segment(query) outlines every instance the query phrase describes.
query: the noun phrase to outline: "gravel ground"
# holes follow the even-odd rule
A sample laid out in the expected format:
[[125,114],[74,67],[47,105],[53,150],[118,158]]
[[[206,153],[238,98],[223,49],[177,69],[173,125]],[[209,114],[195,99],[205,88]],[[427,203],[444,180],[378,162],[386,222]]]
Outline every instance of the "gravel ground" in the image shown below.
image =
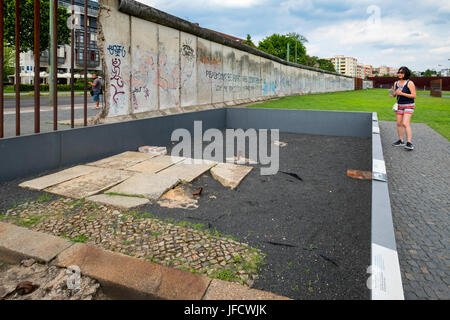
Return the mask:
[[[235,190],[225,188],[207,173],[193,182],[193,188],[204,187],[197,210],[168,209],[152,204],[144,207],[157,217],[203,223],[211,229],[215,228],[222,233],[231,235],[267,254],[260,276],[253,287],[296,299],[370,299],[370,291],[366,288],[367,268],[370,264],[370,243],[371,181],[352,179],[346,176],[347,169],[371,170],[371,148],[370,139],[343,137],[319,136],[281,133],[279,140],[289,144],[280,149],[280,170],[275,176],[261,176],[258,164]],[[281,171],[297,174],[303,181],[298,180]],[[212,200],[211,195],[218,197]]]
[[[203,224],[210,231],[193,236],[193,250],[199,239],[206,245],[208,238],[216,236],[224,255],[227,251],[227,245],[242,243],[241,248],[248,251],[248,261],[259,262],[259,258],[267,255],[257,278],[254,272],[247,273],[250,284],[253,288],[265,290],[295,299],[370,299],[370,293],[366,286],[367,275],[366,270],[370,263],[370,233],[371,181],[352,179],[346,176],[346,169],[371,170],[371,152],[370,139],[290,134],[280,134],[280,140],[289,144],[285,147],[280,148],[280,172],[271,176],[261,176],[258,164],[235,190],[224,187],[207,173],[194,181],[190,188],[204,187],[202,194],[198,201],[198,208],[192,210],[161,207],[155,202],[137,209],[141,214],[126,214],[127,219],[141,219],[143,213],[149,213],[158,219],[148,218],[171,230],[176,227],[191,230],[192,225]],[[0,211],[5,211],[20,202],[32,199],[36,200],[45,193],[27,190],[17,187],[20,182],[34,177],[0,184]],[[136,245],[125,231],[125,238],[120,238],[115,242],[127,246]],[[62,234],[69,230],[73,231],[73,226],[57,224],[56,232]],[[227,278],[241,275],[238,270],[231,274],[221,273],[218,277]],[[114,210],[109,213],[118,221],[125,222],[125,230],[130,228],[119,214],[113,215]],[[81,219],[97,221],[91,218],[91,207]],[[245,270],[245,258],[233,262]],[[296,173],[302,180],[297,179],[283,172]],[[134,235],[136,229],[134,220],[130,220]],[[224,234],[231,235],[233,239],[223,238]],[[251,255],[256,253],[258,258],[252,260]],[[150,223],[144,233],[148,235]],[[50,174],[58,169],[41,174]],[[191,268],[190,260],[186,267]]]
[[[98,282],[86,276],[81,275],[78,279],[74,273],[69,273],[67,269],[54,266],[50,266],[37,263],[32,259],[21,261],[20,265],[11,265],[0,262],[0,300],[106,300],[108,299],[103,293]],[[75,289],[68,288],[68,285],[78,285]]]

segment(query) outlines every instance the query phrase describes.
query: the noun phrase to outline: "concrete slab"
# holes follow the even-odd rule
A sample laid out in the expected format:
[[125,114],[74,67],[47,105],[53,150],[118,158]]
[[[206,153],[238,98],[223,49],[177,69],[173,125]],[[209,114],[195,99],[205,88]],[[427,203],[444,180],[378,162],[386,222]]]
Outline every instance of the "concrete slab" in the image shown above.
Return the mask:
[[100,160],[95,162],[89,163],[86,165],[97,167],[113,169],[126,169],[146,160],[149,160],[157,155],[147,153],[127,151],[123,153]]
[[159,172],[157,175],[160,176],[170,176],[175,177],[182,181],[187,182],[191,182],[217,164],[217,162],[207,160],[203,160],[199,163],[195,163],[194,159],[187,159]]
[[210,284],[208,290],[202,300],[292,300],[286,297],[279,296],[269,292],[258,290],[248,288],[239,284],[225,281],[221,280],[213,279]]
[[17,264],[22,260],[32,258],[38,261],[47,263],[57,256],[61,252],[71,246],[71,242],[61,238],[38,232],[32,231],[26,228],[20,227],[10,224],[0,222],[0,260],[9,263]]
[[150,202],[148,199],[135,197],[123,196],[115,195],[99,194],[101,195],[96,195],[86,198],[86,200],[116,207],[126,209],[134,208],[135,207],[146,204]]
[[103,191],[131,177],[134,173],[130,171],[108,169],[104,168],[104,169],[70,180],[46,189],[44,191],[60,195],[79,199],[94,195]]
[[157,299],[180,300],[201,300],[211,280],[204,276],[192,274],[193,273],[167,267],[120,254],[107,251],[94,246],[78,243],[61,253],[53,263],[54,265],[67,268],[68,266],[75,265],[79,266],[82,274],[89,276],[99,281],[105,294],[115,299]]
[[186,159],[182,157],[161,156],[157,156],[149,160],[144,161],[140,163],[130,167],[127,170],[145,173],[156,173],[169,167]]
[[211,175],[217,180],[224,186],[233,189],[239,185],[244,178],[253,168],[248,166],[238,165],[233,164],[229,163],[220,163],[210,169]]
[[52,174],[41,177],[21,183],[19,186],[25,188],[36,190],[41,190],[72,179],[100,170],[101,169],[89,166],[80,165]]
[[179,181],[178,177],[170,176],[159,176],[155,174],[151,173],[135,173],[135,175],[123,182],[107,191],[112,193],[123,194],[135,196],[143,196],[147,198],[152,200],[156,200],[168,190],[175,186]]

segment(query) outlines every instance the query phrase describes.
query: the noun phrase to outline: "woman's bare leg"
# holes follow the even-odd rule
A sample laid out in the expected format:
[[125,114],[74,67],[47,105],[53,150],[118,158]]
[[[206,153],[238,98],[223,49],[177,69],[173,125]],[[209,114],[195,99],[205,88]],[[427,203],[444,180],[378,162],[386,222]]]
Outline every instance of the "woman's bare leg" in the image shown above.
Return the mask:
[[403,125],[403,115],[396,114],[397,120],[397,127],[399,139],[402,141],[404,141],[404,129],[405,129]]
[[412,142],[412,130],[410,125],[410,121],[412,116],[412,114],[406,114],[406,112],[403,116],[403,120],[402,122],[405,129],[407,138],[407,142],[413,143]]

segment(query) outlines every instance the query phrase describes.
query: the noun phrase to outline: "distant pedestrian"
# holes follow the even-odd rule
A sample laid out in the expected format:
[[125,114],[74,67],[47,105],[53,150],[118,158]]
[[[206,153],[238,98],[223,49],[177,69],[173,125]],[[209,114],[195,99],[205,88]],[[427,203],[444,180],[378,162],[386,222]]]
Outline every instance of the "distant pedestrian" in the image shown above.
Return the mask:
[[92,76],[93,76],[93,82],[89,82],[89,83],[92,87],[91,92],[93,99],[93,100],[96,104],[96,105],[95,109],[99,109],[99,100],[100,102],[99,96],[101,92],[101,81],[98,77],[98,75],[94,73]]
[[[407,67],[403,66],[398,69],[398,76],[399,80],[394,83],[393,90],[393,94],[390,94],[391,97],[397,97],[397,103],[398,107],[395,111],[397,120],[397,128],[399,139],[391,145],[395,146],[402,146],[409,151],[414,149],[412,142],[412,131],[410,123],[415,107],[416,89],[414,83],[410,81],[411,71]],[[407,139],[406,144],[404,141],[404,137],[405,131]]]

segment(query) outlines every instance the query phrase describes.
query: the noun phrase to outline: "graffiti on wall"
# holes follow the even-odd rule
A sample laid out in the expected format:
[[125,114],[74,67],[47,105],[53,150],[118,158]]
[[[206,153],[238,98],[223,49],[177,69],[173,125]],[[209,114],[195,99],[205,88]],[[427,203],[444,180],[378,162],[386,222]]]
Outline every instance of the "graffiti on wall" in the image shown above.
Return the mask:
[[126,107],[125,94],[126,96],[126,84],[122,76],[122,59],[126,57],[126,51],[124,46],[115,44],[117,45],[108,45],[107,51],[110,56],[110,84],[111,90],[110,99],[111,105],[114,114],[118,114],[123,107]]
[[191,79],[195,69],[196,55],[196,53],[193,47],[190,39],[186,39],[182,45],[180,49],[180,53],[182,57],[183,61],[181,69],[181,87],[185,87],[187,83]]
[[135,111],[140,109],[147,110],[151,108],[150,102],[151,94],[156,95],[158,94],[155,92],[151,92],[151,86],[157,74],[157,65],[155,55],[147,51],[136,50],[134,53],[134,61],[138,61],[139,63],[134,64],[133,68],[132,79],[132,100],[133,108]]

